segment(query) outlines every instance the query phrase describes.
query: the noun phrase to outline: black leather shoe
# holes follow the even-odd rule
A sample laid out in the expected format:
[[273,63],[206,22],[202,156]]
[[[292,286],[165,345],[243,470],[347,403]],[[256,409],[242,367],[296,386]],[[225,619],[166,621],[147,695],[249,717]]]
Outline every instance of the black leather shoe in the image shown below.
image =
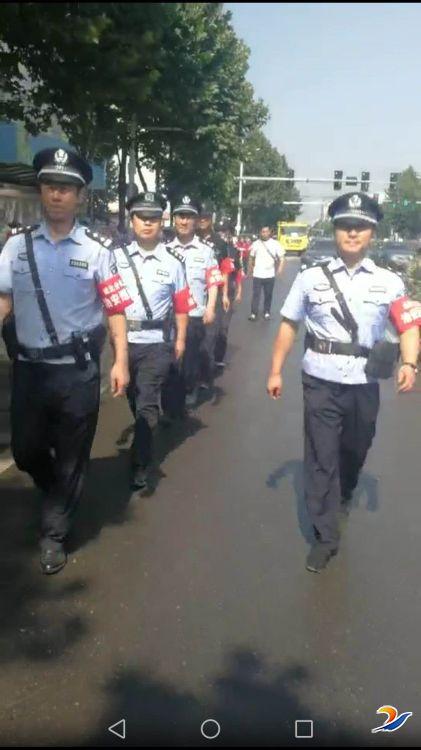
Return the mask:
[[337,551],[336,549],[333,550],[326,547],[326,545],[320,542],[316,542],[312,547],[308,555],[306,565],[306,569],[311,572],[320,573],[327,565],[332,556],[336,555]]
[[54,543],[49,544],[44,541],[41,545],[40,564],[42,573],[46,575],[51,575],[57,573],[64,568],[67,562],[67,555],[62,544]]
[[148,489],[148,479],[146,470],[139,467],[133,471],[131,483],[132,489],[135,491],[142,491]]

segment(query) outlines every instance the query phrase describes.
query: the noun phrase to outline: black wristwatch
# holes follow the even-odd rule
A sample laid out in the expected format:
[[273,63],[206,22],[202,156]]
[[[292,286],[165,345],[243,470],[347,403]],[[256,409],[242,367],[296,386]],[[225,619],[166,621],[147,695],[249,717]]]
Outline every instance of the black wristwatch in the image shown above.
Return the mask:
[[401,364],[401,368],[403,366],[408,366],[412,367],[415,372],[415,374],[418,374],[418,367],[414,363],[408,362],[404,362]]

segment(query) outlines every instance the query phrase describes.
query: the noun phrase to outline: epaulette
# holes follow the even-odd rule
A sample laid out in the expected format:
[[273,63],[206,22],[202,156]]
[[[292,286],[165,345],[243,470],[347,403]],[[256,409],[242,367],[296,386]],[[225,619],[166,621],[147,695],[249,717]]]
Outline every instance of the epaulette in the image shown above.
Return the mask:
[[97,242],[107,249],[111,249],[113,242],[112,238],[107,238],[102,236],[95,232],[93,232],[89,229],[85,227],[86,236],[93,240]]
[[37,224],[32,224],[34,225],[17,227],[11,229],[11,236],[14,236],[23,233],[29,233],[33,231],[39,227],[41,225]]
[[183,255],[173,248],[169,246],[165,246],[168,253],[178,260],[184,265],[185,263],[185,259]]
[[304,273],[305,271],[314,269],[315,268],[322,268],[322,267],[327,264],[314,262],[315,263],[310,263],[309,265],[304,268],[302,268],[300,269],[300,273]]

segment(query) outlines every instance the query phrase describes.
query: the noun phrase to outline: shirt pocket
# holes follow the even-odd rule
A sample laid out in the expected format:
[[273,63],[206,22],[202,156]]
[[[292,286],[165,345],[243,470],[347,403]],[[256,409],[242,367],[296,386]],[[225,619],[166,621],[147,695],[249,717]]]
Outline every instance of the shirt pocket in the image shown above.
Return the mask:
[[322,321],[332,318],[331,308],[336,306],[336,299],[333,290],[329,289],[324,291],[312,290],[308,293],[308,311],[309,317],[315,320]]
[[35,289],[30,268],[28,262],[18,260],[13,264],[12,271],[12,286],[13,292],[35,293]]
[[93,269],[89,268],[83,268],[69,265],[65,265],[63,269],[63,275],[66,280],[71,280],[79,282],[85,282],[92,283],[94,276]]
[[364,314],[368,322],[373,325],[381,323],[387,318],[389,311],[389,301],[386,297],[386,295],[381,293],[369,293],[369,292],[364,295],[363,304]]

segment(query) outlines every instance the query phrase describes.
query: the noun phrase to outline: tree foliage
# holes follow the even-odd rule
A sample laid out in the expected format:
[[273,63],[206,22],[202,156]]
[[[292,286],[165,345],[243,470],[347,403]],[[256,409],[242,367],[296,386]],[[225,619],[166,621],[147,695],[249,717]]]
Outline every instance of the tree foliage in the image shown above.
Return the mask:
[[[301,211],[299,206],[284,206],[282,201],[300,201],[300,194],[292,182],[245,182],[243,189],[243,225],[250,231],[255,231],[263,224],[275,227],[277,221],[293,221]],[[261,130],[255,130],[244,142],[242,150],[242,157],[244,161],[244,176],[269,176],[289,177],[289,166],[285,156],[272,146]],[[238,204],[238,181],[232,180],[229,212],[232,217],[236,215]],[[238,175],[238,163],[237,170],[234,174]]]
[[103,159],[118,154],[120,160],[119,193],[123,217],[128,153],[134,150],[138,163],[158,170],[160,186],[171,194],[181,191],[201,191],[203,197],[226,199],[232,190],[242,140],[266,122],[268,115],[265,104],[255,100],[252,86],[246,79],[249,51],[233,30],[230,13],[225,12],[221,3],[5,3],[0,6],[0,119],[22,120],[30,133],[35,134],[46,130],[54,116],[71,143],[90,159]]
[[421,234],[421,204],[416,203],[421,200],[421,181],[418,177],[413,167],[410,166],[400,174],[396,188],[388,191],[388,202],[383,204],[384,218],[379,227],[379,235],[382,237],[389,237],[395,233],[401,237],[407,239],[418,238]]

